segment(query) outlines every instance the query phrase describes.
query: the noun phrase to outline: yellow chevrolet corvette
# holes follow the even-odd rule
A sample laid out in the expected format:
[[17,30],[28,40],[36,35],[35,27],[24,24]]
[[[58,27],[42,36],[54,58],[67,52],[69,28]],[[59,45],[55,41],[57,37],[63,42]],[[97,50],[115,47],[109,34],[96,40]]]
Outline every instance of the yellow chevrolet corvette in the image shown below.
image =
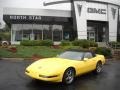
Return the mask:
[[90,51],[85,51],[73,50],[69,50],[67,51],[66,51],[62,53],[58,56],[57,57],[41,59],[33,63],[29,66],[27,68],[26,67],[25,74],[35,79],[46,81],[57,82],[62,82],[66,84],[71,84],[74,80],[75,77],[79,75],[81,75],[88,72],[93,71],[97,74],[99,74],[101,72],[103,64],[105,63],[105,59],[103,55],[99,55],[94,53]]

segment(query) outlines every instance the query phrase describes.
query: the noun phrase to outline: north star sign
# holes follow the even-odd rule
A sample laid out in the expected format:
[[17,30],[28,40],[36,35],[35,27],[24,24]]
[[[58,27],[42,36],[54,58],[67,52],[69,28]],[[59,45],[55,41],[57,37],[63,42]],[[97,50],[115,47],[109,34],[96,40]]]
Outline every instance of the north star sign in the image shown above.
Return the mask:
[[87,11],[88,13],[92,13],[101,14],[106,14],[107,12],[107,10],[105,9],[91,8],[88,8]]
[[41,16],[31,16],[19,15],[10,15],[10,19],[13,20],[41,20]]

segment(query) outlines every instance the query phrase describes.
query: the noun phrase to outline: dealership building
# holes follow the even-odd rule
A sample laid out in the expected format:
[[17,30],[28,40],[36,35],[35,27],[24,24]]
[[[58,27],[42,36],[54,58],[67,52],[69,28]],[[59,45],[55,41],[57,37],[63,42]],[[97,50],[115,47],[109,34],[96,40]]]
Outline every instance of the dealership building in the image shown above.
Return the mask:
[[45,3],[43,4],[48,5],[52,5],[61,3],[71,3],[71,10],[65,10],[45,9],[35,9],[15,8],[4,8],[3,11],[3,19],[7,25],[9,25],[11,29],[11,43],[14,44],[19,44],[21,40],[44,40],[49,39],[54,41],[55,42],[59,42],[62,40],[69,40],[71,41],[77,39],[84,39],[93,40],[96,42],[102,42],[117,41],[120,37],[120,4],[116,2],[118,1],[116,0],[73,0],[70,2],[68,1],[70,0],[62,0],[58,2],[50,2],[49,1]]

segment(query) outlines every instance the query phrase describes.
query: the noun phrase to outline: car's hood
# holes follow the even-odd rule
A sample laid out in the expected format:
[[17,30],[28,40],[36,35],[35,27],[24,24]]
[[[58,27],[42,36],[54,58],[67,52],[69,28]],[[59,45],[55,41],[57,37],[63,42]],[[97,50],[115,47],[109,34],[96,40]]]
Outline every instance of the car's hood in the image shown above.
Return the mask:
[[50,73],[48,74],[55,72],[59,72],[57,71],[62,69],[63,70],[67,67],[71,65],[71,66],[77,61],[65,59],[59,58],[45,58],[47,59],[42,59],[37,61],[30,65],[27,69],[34,70],[39,70],[37,71],[44,73],[42,74],[47,74]]

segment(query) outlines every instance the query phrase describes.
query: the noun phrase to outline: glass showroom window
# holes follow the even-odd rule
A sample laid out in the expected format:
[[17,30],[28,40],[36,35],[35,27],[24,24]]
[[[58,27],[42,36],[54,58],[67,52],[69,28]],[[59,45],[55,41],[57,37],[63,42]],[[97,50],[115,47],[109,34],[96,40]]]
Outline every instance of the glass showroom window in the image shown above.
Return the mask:
[[53,25],[53,41],[59,41],[63,40],[63,26],[61,25]]
[[12,41],[21,41],[22,39],[22,24],[13,24],[12,27],[12,36],[11,34],[12,38],[11,36]]
[[33,27],[33,25],[31,24],[23,24],[23,36],[22,40],[34,40]]
[[46,39],[52,40],[52,25],[43,25],[43,40],[48,40]]
[[43,39],[42,35],[43,29],[42,25],[37,24],[33,24],[33,28],[34,40],[42,40]]

